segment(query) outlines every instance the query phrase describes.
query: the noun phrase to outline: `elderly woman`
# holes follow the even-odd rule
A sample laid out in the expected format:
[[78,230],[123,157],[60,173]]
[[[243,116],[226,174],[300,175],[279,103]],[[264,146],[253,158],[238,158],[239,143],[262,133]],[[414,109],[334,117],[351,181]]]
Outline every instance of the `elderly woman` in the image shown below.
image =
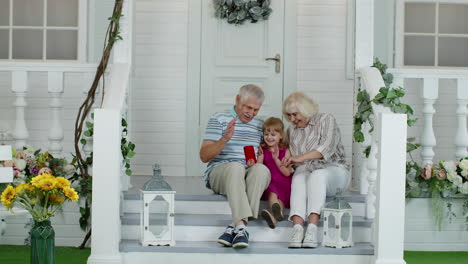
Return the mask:
[[[336,194],[337,189],[344,190],[348,186],[350,179],[349,167],[346,165],[344,148],[341,141],[341,134],[334,117],[330,114],[318,113],[318,105],[310,98],[300,92],[295,92],[288,96],[283,105],[283,113],[292,125],[288,129],[291,157],[283,161],[285,166],[293,165],[296,169],[292,180],[290,204],[290,214],[289,219],[294,224],[289,246],[291,248],[305,247],[313,248],[318,246],[317,226],[320,216],[320,212],[325,202],[326,196]],[[309,224],[304,235],[304,227],[305,219]]]

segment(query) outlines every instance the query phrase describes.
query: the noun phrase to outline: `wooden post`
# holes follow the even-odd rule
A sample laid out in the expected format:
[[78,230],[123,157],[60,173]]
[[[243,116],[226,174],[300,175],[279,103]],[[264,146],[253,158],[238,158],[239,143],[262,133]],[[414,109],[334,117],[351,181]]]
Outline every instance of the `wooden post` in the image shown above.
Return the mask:
[[379,149],[377,189],[377,207],[376,216],[374,224],[375,239],[374,243],[375,247],[375,264],[406,264],[403,258],[404,242],[405,206],[406,153],[407,128],[406,121],[406,115],[402,114],[381,114],[378,125]]

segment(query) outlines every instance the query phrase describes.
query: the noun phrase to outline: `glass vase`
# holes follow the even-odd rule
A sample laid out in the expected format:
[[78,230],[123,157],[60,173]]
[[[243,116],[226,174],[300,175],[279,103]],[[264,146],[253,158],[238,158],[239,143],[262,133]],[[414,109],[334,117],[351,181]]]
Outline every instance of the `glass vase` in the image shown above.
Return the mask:
[[30,264],[55,264],[55,232],[51,224],[50,220],[39,222],[34,221],[34,225],[31,231],[31,251]]

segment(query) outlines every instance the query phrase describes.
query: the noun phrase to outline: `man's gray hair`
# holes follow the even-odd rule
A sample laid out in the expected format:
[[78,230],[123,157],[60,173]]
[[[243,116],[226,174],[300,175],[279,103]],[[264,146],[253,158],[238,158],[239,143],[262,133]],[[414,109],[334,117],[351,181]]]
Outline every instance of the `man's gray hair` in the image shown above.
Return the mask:
[[253,98],[257,99],[257,102],[262,103],[263,103],[265,97],[264,94],[263,90],[258,86],[253,84],[246,84],[241,87],[238,94],[242,103],[245,103],[249,98]]

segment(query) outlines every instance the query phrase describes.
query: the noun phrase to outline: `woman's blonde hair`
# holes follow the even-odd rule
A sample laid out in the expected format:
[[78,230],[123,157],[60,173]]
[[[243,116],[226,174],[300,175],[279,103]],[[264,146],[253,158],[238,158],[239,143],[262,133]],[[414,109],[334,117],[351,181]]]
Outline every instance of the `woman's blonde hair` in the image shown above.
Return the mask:
[[287,97],[283,103],[283,107],[282,109],[284,117],[289,121],[288,114],[295,113],[299,113],[305,117],[309,121],[319,110],[318,104],[315,103],[314,100],[307,96],[302,92],[293,92]]
[[[284,125],[281,119],[274,117],[270,117],[264,122],[262,131],[265,133],[266,129],[270,128],[277,132],[281,134],[282,138],[279,143],[280,148],[287,148],[289,146],[287,136],[284,129]],[[267,144],[266,143],[263,138],[263,144]]]

